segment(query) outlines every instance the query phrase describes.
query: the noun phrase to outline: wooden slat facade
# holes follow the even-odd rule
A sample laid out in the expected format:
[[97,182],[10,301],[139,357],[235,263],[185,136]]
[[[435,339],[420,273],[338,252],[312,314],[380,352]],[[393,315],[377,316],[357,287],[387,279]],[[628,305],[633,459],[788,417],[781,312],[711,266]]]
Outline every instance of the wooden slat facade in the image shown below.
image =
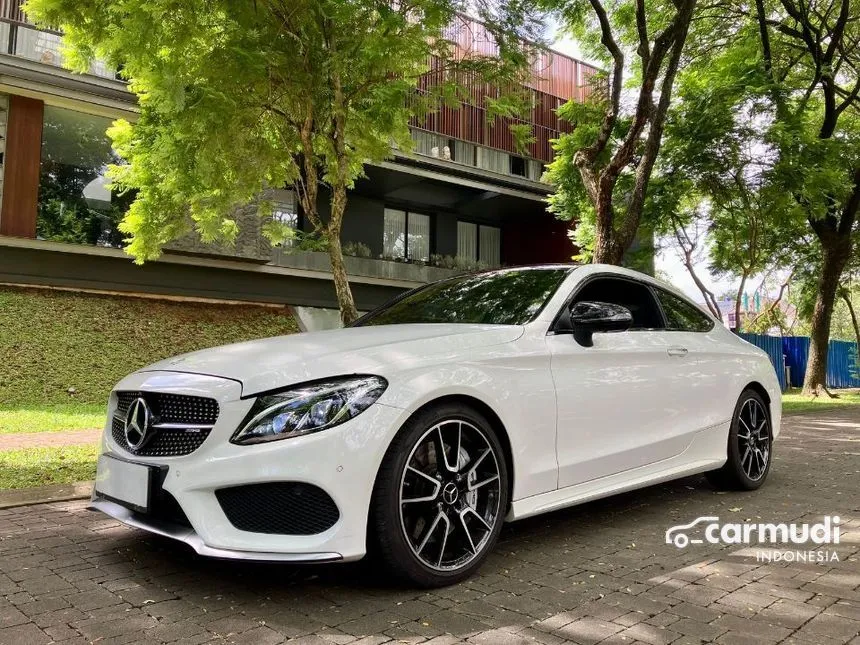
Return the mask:
[[[492,123],[488,123],[487,110],[483,95],[472,104],[464,103],[454,107],[441,104],[423,118],[413,118],[409,125],[444,136],[533,158],[547,163],[553,159],[553,150],[550,142],[564,132],[570,132],[572,128],[569,122],[558,119],[554,111],[564,103],[565,99],[531,89],[533,97],[531,115],[526,119],[496,118]],[[518,148],[510,129],[512,123],[529,125],[535,141],[522,150]]]
[[21,3],[21,0],[0,0],[0,20],[10,22],[21,23],[23,24],[27,22],[20,7]]
[[[553,158],[551,140],[572,129],[568,122],[559,120],[555,111],[568,100],[584,101],[594,92],[598,69],[557,52],[541,50],[536,53],[532,68],[532,76],[525,84],[532,97],[532,110],[527,119],[497,119],[491,124],[487,122],[486,97],[498,96],[498,89],[467,78],[461,80],[461,84],[470,88],[470,100],[456,107],[437,105],[437,111],[421,119],[414,119],[410,125],[437,134],[548,162]],[[459,15],[445,33],[460,56],[493,56],[498,54],[498,48],[491,34],[483,24]],[[535,141],[524,150],[518,148],[509,128],[511,122],[530,125]],[[420,79],[418,91],[425,92],[440,80],[437,61],[430,61],[431,70]]]

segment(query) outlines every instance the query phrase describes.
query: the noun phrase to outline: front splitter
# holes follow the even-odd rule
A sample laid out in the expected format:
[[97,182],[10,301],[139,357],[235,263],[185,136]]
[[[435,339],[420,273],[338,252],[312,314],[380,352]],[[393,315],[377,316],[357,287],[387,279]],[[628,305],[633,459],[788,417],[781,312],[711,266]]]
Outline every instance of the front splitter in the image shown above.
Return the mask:
[[127,525],[189,544],[200,555],[221,559],[300,563],[314,563],[335,562],[344,559],[340,553],[294,553],[256,552],[217,548],[206,545],[197,533],[191,528],[159,520],[133,511],[121,505],[106,499],[95,497],[89,505],[89,509],[99,511]]

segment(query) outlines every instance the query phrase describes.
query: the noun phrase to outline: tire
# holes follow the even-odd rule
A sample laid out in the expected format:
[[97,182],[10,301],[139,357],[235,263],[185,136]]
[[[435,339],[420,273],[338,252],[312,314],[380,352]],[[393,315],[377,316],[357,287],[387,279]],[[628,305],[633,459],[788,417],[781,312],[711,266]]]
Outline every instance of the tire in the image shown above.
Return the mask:
[[[430,588],[454,584],[471,576],[482,564],[498,539],[507,509],[509,493],[508,471],[502,447],[491,424],[476,410],[460,404],[444,403],[421,410],[406,422],[388,449],[376,480],[369,517],[369,541],[374,554],[394,577],[416,586]],[[453,446],[456,440],[460,448],[458,452]]]
[[[706,477],[713,486],[720,490],[755,490],[762,486],[769,472],[773,456],[773,437],[768,404],[755,390],[747,389],[741,395],[735,407],[729,432],[726,463],[719,469],[706,473]],[[756,414],[751,418],[750,413]],[[748,439],[751,434],[752,440]]]

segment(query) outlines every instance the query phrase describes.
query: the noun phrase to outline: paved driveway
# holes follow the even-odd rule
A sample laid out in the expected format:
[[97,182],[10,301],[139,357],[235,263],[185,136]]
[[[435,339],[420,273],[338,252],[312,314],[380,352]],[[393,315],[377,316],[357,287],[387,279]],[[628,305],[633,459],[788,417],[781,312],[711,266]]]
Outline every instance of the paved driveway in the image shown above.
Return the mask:
[[[381,643],[389,641],[413,643],[622,643],[860,643],[860,409],[788,419],[769,481],[762,491],[745,494],[716,494],[699,476],[509,525],[480,575],[460,585],[427,593],[389,586],[364,564],[308,568],[211,561],[197,557],[183,546],[133,530],[85,510],[84,502],[60,503],[0,511],[0,643],[200,643],[213,641],[247,643]],[[844,529],[836,563],[763,563],[739,546],[692,545],[683,550],[663,543],[666,528],[709,514],[735,522],[817,520],[824,514],[840,514]]]

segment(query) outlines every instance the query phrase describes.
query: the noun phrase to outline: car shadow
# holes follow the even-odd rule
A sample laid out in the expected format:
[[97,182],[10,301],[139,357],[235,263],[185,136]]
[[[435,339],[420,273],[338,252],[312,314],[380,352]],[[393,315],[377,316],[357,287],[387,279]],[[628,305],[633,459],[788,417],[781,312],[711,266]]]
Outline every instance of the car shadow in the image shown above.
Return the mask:
[[[700,514],[702,503],[718,494],[702,476],[694,476],[593,501],[505,524],[494,553],[475,577],[497,573],[505,567],[504,553],[524,547],[535,548],[550,559],[557,557],[559,550],[565,550],[581,542],[600,543],[607,547],[616,543],[629,542],[643,520],[657,514],[665,517],[663,530],[674,524]],[[287,587],[311,586],[318,588],[332,585],[364,591],[409,588],[384,575],[371,556],[355,563],[307,564],[221,560],[197,555],[187,544],[133,529],[113,543],[113,548],[125,553],[144,569],[149,566],[192,572],[197,579],[220,589],[228,588],[233,584],[250,583],[258,594],[283,590]],[[632,531],[618,531],[621,522],[630,524]]]

